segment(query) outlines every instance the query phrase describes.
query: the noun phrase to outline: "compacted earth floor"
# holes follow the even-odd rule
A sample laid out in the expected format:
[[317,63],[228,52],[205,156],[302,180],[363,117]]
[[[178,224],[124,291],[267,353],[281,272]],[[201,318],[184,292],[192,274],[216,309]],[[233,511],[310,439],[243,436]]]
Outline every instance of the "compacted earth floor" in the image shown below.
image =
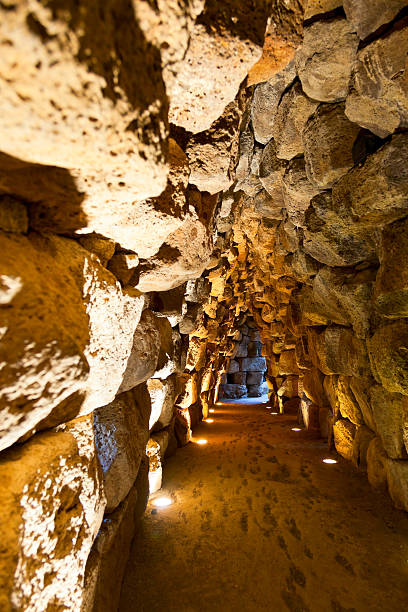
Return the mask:
[[[183,612],[225,611],[314,612],[406,612],[408,608],[408,515],[394,508],[386,495],[373,492],[364,474],[360,473],[348,462],[327,450],[326,444],[304,431],[295,431],[296,417],[286,415],[272,415],[266,404],[230,403],[214,406],[213,423],[204,422],[195,430],[193,442],[178,451],[165,465],[163,489],[151,498],[138,535],[133,544],[121,597],[120,612],[174,611]],[[166,508],[154,508],[154,498],[168,495],[174,503]],[[324,458],[337,458],[338,464],[324,464]],[[206,445],[197,444],[200,439],[208,440]]]

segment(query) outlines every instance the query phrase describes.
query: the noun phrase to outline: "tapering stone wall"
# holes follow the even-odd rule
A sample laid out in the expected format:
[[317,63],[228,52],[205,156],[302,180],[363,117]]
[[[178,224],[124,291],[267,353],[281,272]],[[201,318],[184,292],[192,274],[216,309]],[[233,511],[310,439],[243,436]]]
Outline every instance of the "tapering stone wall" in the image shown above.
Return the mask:
[[159,488],[165,458],[191,439],[192,429],[208,413],[236,353],[235,331],[253,320],[261,336],[271,402],[281,411],[298,410],[301,422],[365,471],[374,487],[387,488],[397,506],[408,510],[407,364],[408,338],[406,305],[408,188],[407,1],[262,0],[217,2],[205,0],[172,3],[147,1],[11,2],[0,3],[0,135],[1,396],[0,407],[0,609],[5,610],[115,610],[126,559],[137,520],[142,516],[149,491]]

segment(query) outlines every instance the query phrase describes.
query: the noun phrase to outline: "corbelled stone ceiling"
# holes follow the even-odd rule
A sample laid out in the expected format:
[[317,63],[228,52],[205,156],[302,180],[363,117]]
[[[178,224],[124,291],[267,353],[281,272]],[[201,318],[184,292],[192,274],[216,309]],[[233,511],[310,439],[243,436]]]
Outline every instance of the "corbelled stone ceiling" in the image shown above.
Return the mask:
[[194,430],[218,398],[261,394],[265,375],[271,406],[281,414],[297,414],[300,425],[365,474],[375,490],[387,491],[396,507],[408,511],[408,1],[404,0],[0,0],[0,297],[1,301],[0,506],[0,610],[100,612],[117,609],[123,573],[137,519],[143,514],[149,493],[159,490],[166,458],[191,441]]

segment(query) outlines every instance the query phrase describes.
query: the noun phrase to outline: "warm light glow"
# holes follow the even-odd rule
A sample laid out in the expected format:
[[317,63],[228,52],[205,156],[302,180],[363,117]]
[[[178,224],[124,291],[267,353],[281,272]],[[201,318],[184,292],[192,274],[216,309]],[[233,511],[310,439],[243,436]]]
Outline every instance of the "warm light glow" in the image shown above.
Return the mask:
[[209,413],[215,413],[215,409],[209,409]]
[[194,441],[198,444],[203,445],[207,444],[207,440],[205,439],[201,439]]
[[278,415],[280,413],[276,412],[273,412],[270,414],[274,415]]
[[222,402],[218,402],[214,405],[218,405],[218,406],[222,405]]
[[301,431],[301,428],[292,428],[292,431],[298,432]]
[[172,500],[168,497],[160,497],[152,501],[152,503],[157,507],[166,507],[172,504]]
[[214,421],[214,419],[208,418],[203,421],[206,423],[213,423]]
[[325,459],[323,459],[323,463],[330,464],[336,464],[337,462],[337,460],[329,458]]

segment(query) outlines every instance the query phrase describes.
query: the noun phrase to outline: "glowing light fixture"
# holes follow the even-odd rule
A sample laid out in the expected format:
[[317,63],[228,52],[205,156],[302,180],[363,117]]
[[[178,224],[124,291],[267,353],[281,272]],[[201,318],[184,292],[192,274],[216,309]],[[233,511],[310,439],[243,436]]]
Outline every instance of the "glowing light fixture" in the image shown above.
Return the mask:
[[290,430],[297,432],[301,431],[301,428],[293,428]]
[[209,409],[209,413],[215,413],[215,409]]
[[214,419],[208,418],[203,420],[205,421],[203,422],[208,423],[213,423],[214,421]]
[[196,440],[196,443],[200,445],[204,445],[207,444],[207,440],[205,439],[198,439],[200,440]]
[[218,405],[218,406],[222,405],[222,402],[218,402],[214,405]]
[[337,462],[337,460],[329,458],[325,458],[327,459],[323,459],[323,463],[328,464],[336,464]]
[[280,413],[276,412],[271,412],[272,415],[277,415]]
[[154,506],[159,507],[166,507],[172,504],[173,503],[171,499],[168,497],[161,497],[157,498],[152,502]]

